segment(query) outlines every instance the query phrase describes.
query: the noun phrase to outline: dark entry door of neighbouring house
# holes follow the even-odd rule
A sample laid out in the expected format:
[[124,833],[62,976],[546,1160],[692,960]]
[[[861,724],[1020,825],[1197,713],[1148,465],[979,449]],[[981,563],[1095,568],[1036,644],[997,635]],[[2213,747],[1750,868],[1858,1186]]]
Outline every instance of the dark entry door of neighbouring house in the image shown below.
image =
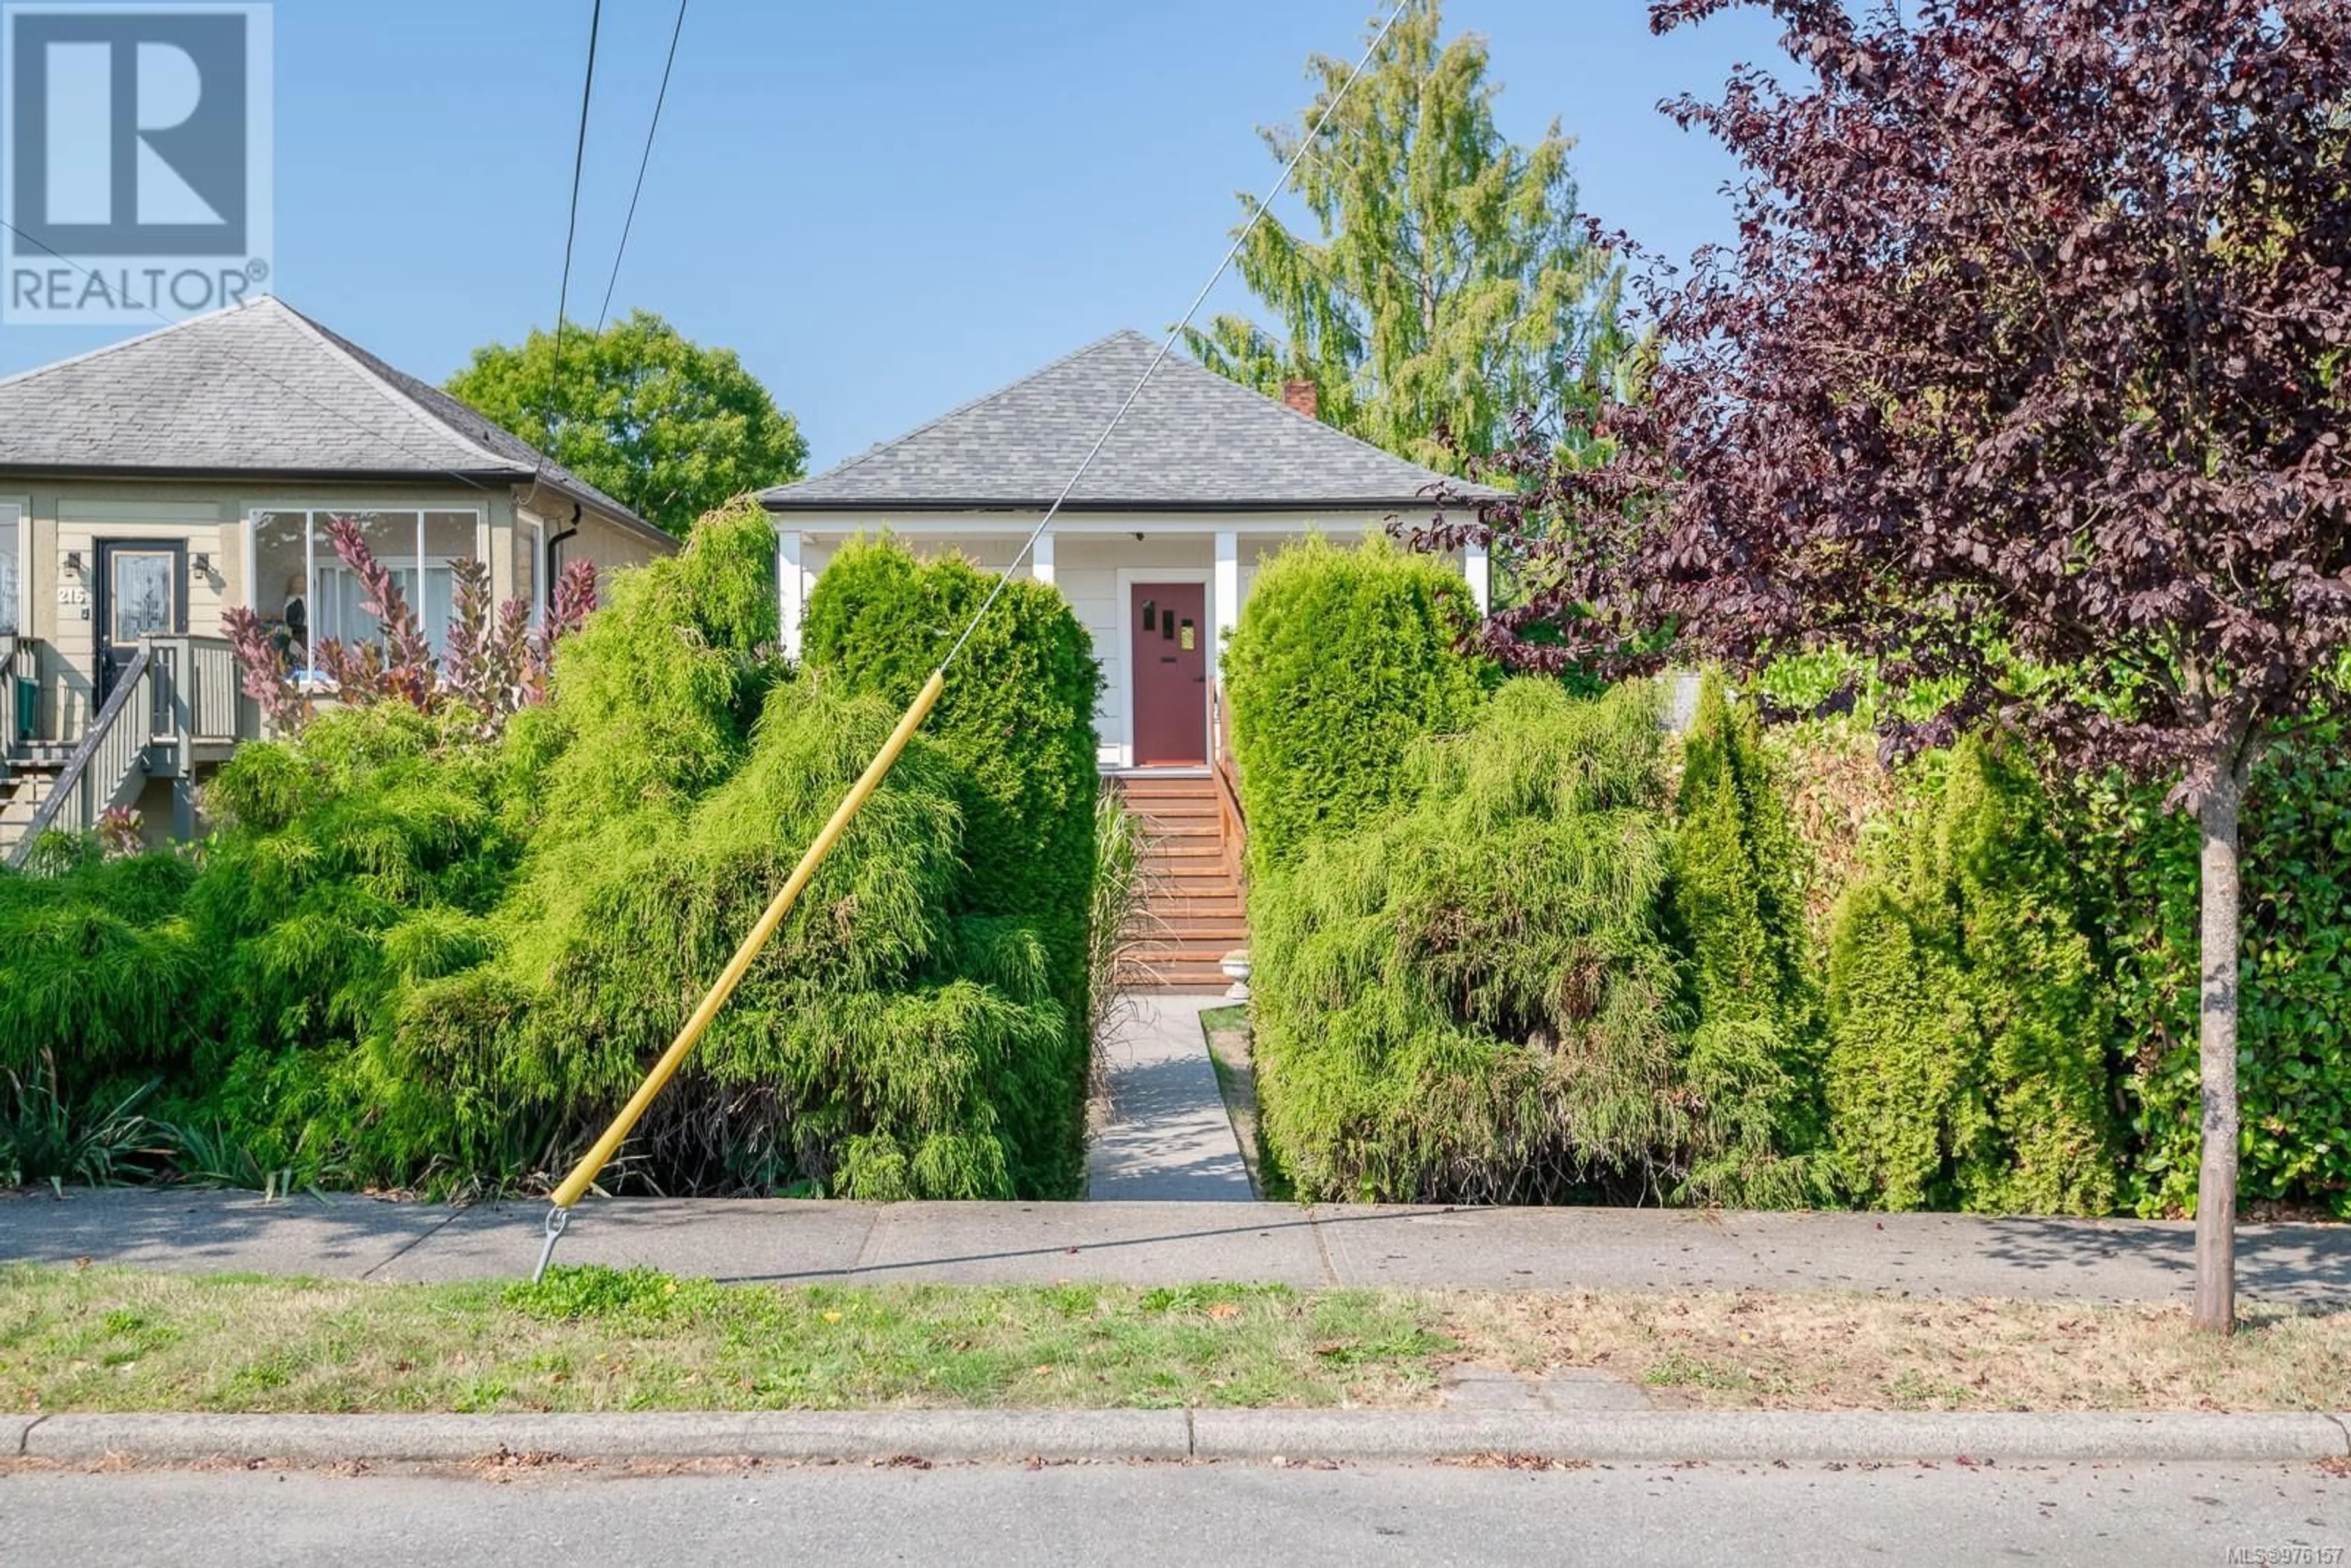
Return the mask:
[[138,648],[141,635],[185,633],[187,627],[186,596],[187,569],[185,541],[101,540],[95,549],[94,634],[98,653],[99,701],[101,705]]
[[1205,612],[1206,586],[1199,583],[1138,583],[1131,587],[1134,763],[1137,766],[1203,766],[1207,758],[1207,732],[1208,660]]

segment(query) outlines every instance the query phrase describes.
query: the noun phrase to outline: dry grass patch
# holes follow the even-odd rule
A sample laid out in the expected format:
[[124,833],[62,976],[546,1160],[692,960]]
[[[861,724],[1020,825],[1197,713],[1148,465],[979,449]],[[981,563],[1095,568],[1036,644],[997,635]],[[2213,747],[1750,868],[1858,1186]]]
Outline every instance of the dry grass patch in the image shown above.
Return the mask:
[[2185,1308],[1997,1301],[1921,1301],[1860,1295],[1705,1292],[1672,1296],[1459,1294],[1446,1298],[1445,1325],[1473,1360],[1531,1374],[1563,1366],[1600,1367],[1647,1388],[1659,1404],[1712,1408],[2006,1410],[2339,1410],[2351,1406],[2351,1312],[2314,1313],[2248,1306],[2239,1333],[2224,1341],[2193,1332]]

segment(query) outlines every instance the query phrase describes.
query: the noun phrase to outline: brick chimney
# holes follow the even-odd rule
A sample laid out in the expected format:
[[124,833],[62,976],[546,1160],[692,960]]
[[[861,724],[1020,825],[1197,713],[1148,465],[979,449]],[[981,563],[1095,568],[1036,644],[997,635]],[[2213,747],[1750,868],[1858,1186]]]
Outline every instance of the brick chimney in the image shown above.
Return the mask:
[[1312,381],[1291,380],[1282,382],[1282,400],[1288,407],[1311,419],[1319,417],[1318,393],[1316,385]]

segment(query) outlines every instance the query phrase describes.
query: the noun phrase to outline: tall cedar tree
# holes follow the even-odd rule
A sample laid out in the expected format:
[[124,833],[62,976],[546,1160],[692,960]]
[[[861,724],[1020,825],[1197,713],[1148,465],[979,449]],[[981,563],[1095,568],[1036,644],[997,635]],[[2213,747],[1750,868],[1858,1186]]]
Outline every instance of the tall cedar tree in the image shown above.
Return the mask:
[[[1489,641],[1520,665],[1635,665],[1668,627],[1704,652],[1750,664],[1771,650],[1834,643],[1880,657],[1895,688],[1947,680],[1954,700],[1891,744],[1938,743],[1989,720],[2036,733],[2060,765],[2175,780],[2172,803],[2201,820],[2201,1150],[2196,1322],[2224,1333],[2232,1322],[2237,1140],[2238,813],[2245,779],[2271,737],[2304,710],[2314,671],[2351,636],[2351,10],[2339,0],[1952,0],[1853,16],[1834,0],[1769,0],[1797,71],[1792,83],[1742,67],[1719,103],[1674,100],[1667,111],[1722,141],[1745,171],[1732,188],[1740,238],[1655,299],[1664,357],[1643,405],[1610,411],[1619,459],[1596,473],[1564,472],[1541,454],[1538,493],[1467,531],[1518,540],[1533,596],[1488,627]],[[1735,0],[1655,0],[1657,32],[1705,18]]]
[[[1506,141],[1495,125],[1487,43],[1473,34],[1441,42],[1440,0],[1411,0],[1358,82],[1323,124],[1323,116],[1353,69],[1349,62],[1317,55],[1308,64],[1321,92],[1295,127],[1268,127],[1261,133],[1275,160],[1286,164],[1318,123],[1322,133],[1290,181],[1320,238],[1305,237],[1270,213],[1251,232],[1238,266],[1252,292],[1280,319],[1281,337],[1246,319],[1224,314],[1187,337],[1193,352],[1218,371],[1272,395],[1292,378],[1314,382],[1322,419],[1367,441],[1422,463],[1457,469],[1457,450],[1483,455],[1510,441],[1515,411],[1533,407],[1571,443],[1588,431],[1611,377],[1633,374],[1631,348],[1617,319],[1623,269],[1579,225],[1567,139],[1555,121],[1532,148]],[[1257,214],[1256,199],[1244,195],[1244,225]]]

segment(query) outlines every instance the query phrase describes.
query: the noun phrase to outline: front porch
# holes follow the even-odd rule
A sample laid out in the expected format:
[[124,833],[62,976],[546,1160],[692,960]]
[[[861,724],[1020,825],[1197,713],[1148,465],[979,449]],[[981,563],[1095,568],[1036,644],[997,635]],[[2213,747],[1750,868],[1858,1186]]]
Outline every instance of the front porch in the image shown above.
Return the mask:
[[[1106,775],[1191,772],[1204,778],[1219,761],[1222,655],[1263,559],[1313,533],[1347,540],[1384,530],[1384,518],[1252,516],[1243,524],[1177,515],[1064,516],[1041,536],[1022,569],[1037,580],[1057,585],[1091,636],[1105,679],[1097,716],[1098,763]],[[1035,519],[977,516],[876,519],[870,517],[809,517],[783,515],[778,520],[778,587],[784,646],[797,658],[806,605],[817,580],[842,544],[883,530],[924,555],[958,553],[987,570],[1009,569]],[[1454,557],[1481,611],[1489,608],[1490,573],[1485,549],[1474,547]]]

